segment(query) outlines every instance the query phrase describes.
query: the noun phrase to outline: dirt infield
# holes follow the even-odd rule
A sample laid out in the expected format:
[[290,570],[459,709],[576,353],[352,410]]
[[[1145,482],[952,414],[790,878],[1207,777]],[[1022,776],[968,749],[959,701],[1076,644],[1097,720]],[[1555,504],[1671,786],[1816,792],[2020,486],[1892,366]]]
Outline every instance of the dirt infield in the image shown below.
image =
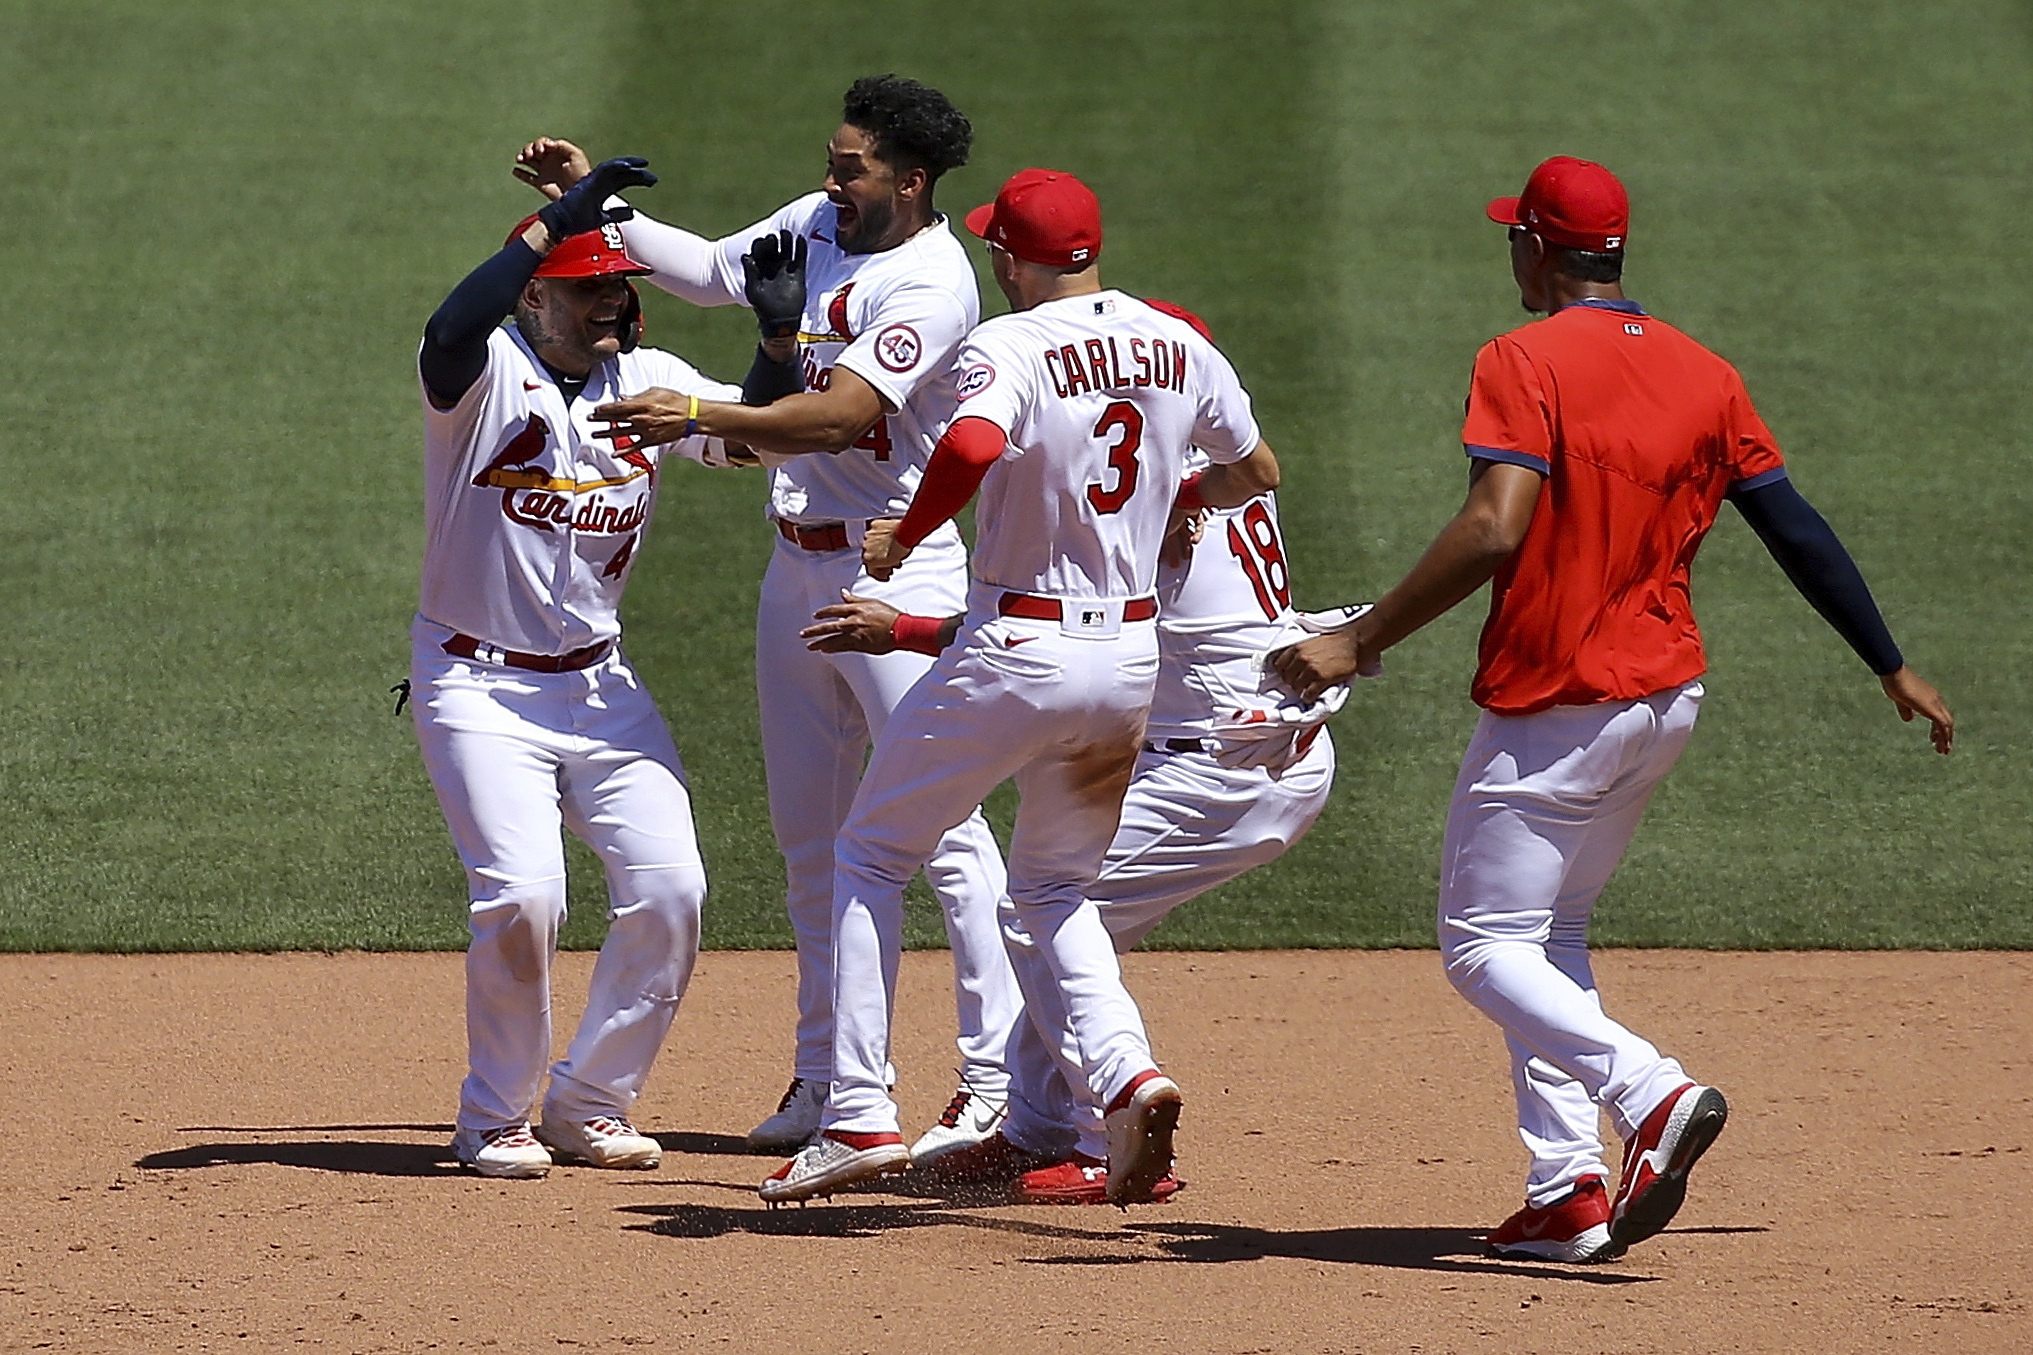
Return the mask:
[[[1477,1237],[1513,1207],[1522,1170],[1499,1040],[1446,986],[1430,953],[1135,955],[1126,964],[1166,1062],[1188,1093],[1179,1165],[1191,1188],[1163,1208],[970,1209],[900,1193],[766,1212],[752,1190],[775,1161],[740,1155],[740,1135],[774,1100],[786,1071],[792,959],[786,954],[708,954],[637,1117],[669,1150],[655,1174],[558,1168],[546,1182],[484,1182],[448,1167],[444,1147],[462,1057],[459,956],[0,957],[0,1060],[13,1096],[0,1188],[0,1349],[96,1352],[211,1350],[781,1351],[1588,1352],[1954,1350],[1960,1353],[2033,1349],[2033,1251],[2024,1214],[2033,1202],[2033,955],[1608,953],[1598,969],[1608,1002],[1730,1094],[1735,1113],[1673,1229],[1610,1267],[1533,1266],[1485,1258]],[[908,1130],[929,1120],[950,1092],[949,971],[942,953],[907,956],[897,1052]],[[575,1015],[591,957],[568,957],[559,1010]]]

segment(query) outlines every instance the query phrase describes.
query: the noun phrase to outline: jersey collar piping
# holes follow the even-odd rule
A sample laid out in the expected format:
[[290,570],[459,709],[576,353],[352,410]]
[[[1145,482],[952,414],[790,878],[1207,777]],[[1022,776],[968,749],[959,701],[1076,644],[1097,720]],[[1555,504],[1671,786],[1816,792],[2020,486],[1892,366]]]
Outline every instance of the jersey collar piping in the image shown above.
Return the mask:
[[1638,303],[1625,299],[1599,298],[1582,298],[1562,307],[1562,310],[1582,308],[1605,310],[1641,316],[1647,314]]

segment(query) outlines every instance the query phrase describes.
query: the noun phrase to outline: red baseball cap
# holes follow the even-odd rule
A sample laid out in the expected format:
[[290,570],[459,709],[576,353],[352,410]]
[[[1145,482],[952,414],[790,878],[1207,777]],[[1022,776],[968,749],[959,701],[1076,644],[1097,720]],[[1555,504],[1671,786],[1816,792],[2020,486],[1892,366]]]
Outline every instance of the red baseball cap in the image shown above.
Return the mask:
[[[572,235],[556,245],[544,258],[535,273],[539,277],[583,277],[607,275],[646,275],[655,271],[627,255],[620,228],[608,222],[594,230]],[[538,217],[531,215],[516,225],[504,245],[519,238]]]
[[1004,184],[994,203],[981,206],[968,213],[964,222],[971,232],[1023,260],[1040,265],[1067,267],[1092,263],[1102,250],[1102,228],[1099,201],[1086,185],[1069,173],[1035,168],[1019,171]]
[[1554,245],[1595,252],[1621,251],[1627,236],[1629,211],[1627,193],[1615,175],[1599,164],[1566,156],[1556,156],[1541,163],[1531,174],[1522,196],[1494,198],[1486,210],[1491,221],[1511,226],[1523,226]]

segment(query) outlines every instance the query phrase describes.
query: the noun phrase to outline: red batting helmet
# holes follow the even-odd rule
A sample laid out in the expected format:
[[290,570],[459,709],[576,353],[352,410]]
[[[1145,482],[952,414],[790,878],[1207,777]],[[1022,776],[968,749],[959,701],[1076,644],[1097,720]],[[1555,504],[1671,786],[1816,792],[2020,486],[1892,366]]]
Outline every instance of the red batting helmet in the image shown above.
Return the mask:
[[[555,246],[544,258],[536,271],[537,277],[585,277],[607,275],[646,275],[655,271],[627,255],[620,227],[608,222],[597,229],[571,236]],[[538,217],[531,215],[518,224],[504,243],[511,242],[522,235]]]

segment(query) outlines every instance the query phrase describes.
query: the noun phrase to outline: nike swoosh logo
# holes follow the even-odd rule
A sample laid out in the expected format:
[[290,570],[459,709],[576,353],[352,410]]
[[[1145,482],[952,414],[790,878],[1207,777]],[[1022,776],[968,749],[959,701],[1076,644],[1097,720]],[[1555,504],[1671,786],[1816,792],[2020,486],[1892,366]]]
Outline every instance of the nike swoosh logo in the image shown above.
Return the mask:
[[1527,1226],[1520,1229],[1521,1240],[1536,1240],[1544,1236],[1549,1230],[1553,1220],[1549,1217],[1533,1225]]
[[534,391],[540,389],[540,383],[532,381],[525,380],[523,386],[526,391]]
[[1015,647],[1022,644],[1030,642],[1038,638],[1037,636],[1029,636],[1025,637],[1015,637],[1007,638],[1005,642],[1006,647]]

